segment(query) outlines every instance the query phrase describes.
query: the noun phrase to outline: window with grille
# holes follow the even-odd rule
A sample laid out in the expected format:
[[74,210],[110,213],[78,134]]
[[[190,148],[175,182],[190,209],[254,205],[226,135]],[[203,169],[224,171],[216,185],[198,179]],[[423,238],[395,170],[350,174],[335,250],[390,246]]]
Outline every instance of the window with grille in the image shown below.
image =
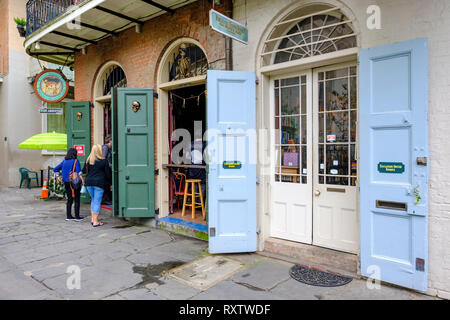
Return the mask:
[[347,18],[338,8],[328,8],[328,9],[304,15],[302,10],[297,13],[291,14],[283,20],[277,23],[269,38],[265,43],[265,50],[262,55],[263,65],[276,64],[321,55],[355,47],[357,46],[357,41],[356,34],[352,26],[352,21]]

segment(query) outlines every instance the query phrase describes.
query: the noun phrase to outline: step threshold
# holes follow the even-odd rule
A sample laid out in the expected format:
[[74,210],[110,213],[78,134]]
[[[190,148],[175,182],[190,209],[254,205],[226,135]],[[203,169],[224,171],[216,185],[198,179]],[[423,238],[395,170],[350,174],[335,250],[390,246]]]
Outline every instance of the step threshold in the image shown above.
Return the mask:
[[164,217],[162,218],[156,218],[156,224],[159,228],[179,234],[196,238],[203,240],[208,241],[208,232],[207,225],[191,222],[176,218],[168,217]]

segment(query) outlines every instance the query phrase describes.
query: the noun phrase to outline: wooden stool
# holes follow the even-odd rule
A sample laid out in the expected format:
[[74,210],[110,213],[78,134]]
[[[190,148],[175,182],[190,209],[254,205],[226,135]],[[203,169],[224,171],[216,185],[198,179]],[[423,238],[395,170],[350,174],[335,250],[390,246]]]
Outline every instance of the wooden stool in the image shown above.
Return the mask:
[[[186,207],[191,207],[192,209],[192,219],[196,218],[195,217],[195,209],[197,208],[201,208],[202,210],[203,219],[205,220],[206,219],[206,215],[204,205],[200,179],[187,179],[185,185],[184,199],[183,201],[182,216],[184,216]],[[191,196],[191,204],[186,204],[188,196]],[[199,189],[199,193],[195,191],[195,186],[197,185]],[[196,202],[196,198],[200,198],[200,204]],[[190,184],[191,186],[191,193],[188,193],[189,187]]]

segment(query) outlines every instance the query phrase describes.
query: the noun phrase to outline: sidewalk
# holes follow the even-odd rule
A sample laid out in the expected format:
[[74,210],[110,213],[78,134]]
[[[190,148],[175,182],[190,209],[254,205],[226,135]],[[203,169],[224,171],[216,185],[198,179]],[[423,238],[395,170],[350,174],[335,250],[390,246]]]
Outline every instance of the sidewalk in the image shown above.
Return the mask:
[[[289,277],[290,263],[254,254],[244,254],[222,255],[222,259],[230,259],[239,265],[239,269],[228,275],[215,274],[219,280],[216,284],[204,290],[168,276],[168,270],[202,258],[213,257],[207,253],[207,242],[171,234],[165,231],[142,226],[132,226],[122,219],[112,217],[110,211],[102,210],[100,219],[106,224],[98,228],[91,227],[89,217],[81,222],[65,222],[65,201],[39,201],[40,189],[21,189],[0,187],[0,299],[135,299],[158,300],[162,299],[179,300],[278,300],[357,299],[418,300],[435,298],[410,291],[384,285],[379,289],[369,290],[363,280],[355,279],[346,286],[333,288],[311,287]],[[78,282],[72,282],[74,273],[66,273],[71,265],[80,271],[80,289],[68,289]],[[88,205],[82,203],[81,216],[90,216]]]

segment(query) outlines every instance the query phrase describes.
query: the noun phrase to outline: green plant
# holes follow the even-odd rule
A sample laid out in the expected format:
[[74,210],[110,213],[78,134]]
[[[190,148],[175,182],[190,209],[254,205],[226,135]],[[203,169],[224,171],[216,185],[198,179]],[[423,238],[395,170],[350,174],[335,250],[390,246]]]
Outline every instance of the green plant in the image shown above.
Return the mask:
[[14,17],[14,21],[17,25],[26,26],[26,21],[25,19],[16,17],[15,19]]
[[416,198],[415,203],[414,201],[414,205],[416,205],[416,206],[420,203],[421,197],[419,191],[419,187],[416,187],[414,190],[414,194]]
[[48,190],[53,193],[60,195],[64,195],[65,193],[65,187],[63,182],[58,179],[56,179],[56,183],[55,184],[55,180],[52,176],[48,182]]

